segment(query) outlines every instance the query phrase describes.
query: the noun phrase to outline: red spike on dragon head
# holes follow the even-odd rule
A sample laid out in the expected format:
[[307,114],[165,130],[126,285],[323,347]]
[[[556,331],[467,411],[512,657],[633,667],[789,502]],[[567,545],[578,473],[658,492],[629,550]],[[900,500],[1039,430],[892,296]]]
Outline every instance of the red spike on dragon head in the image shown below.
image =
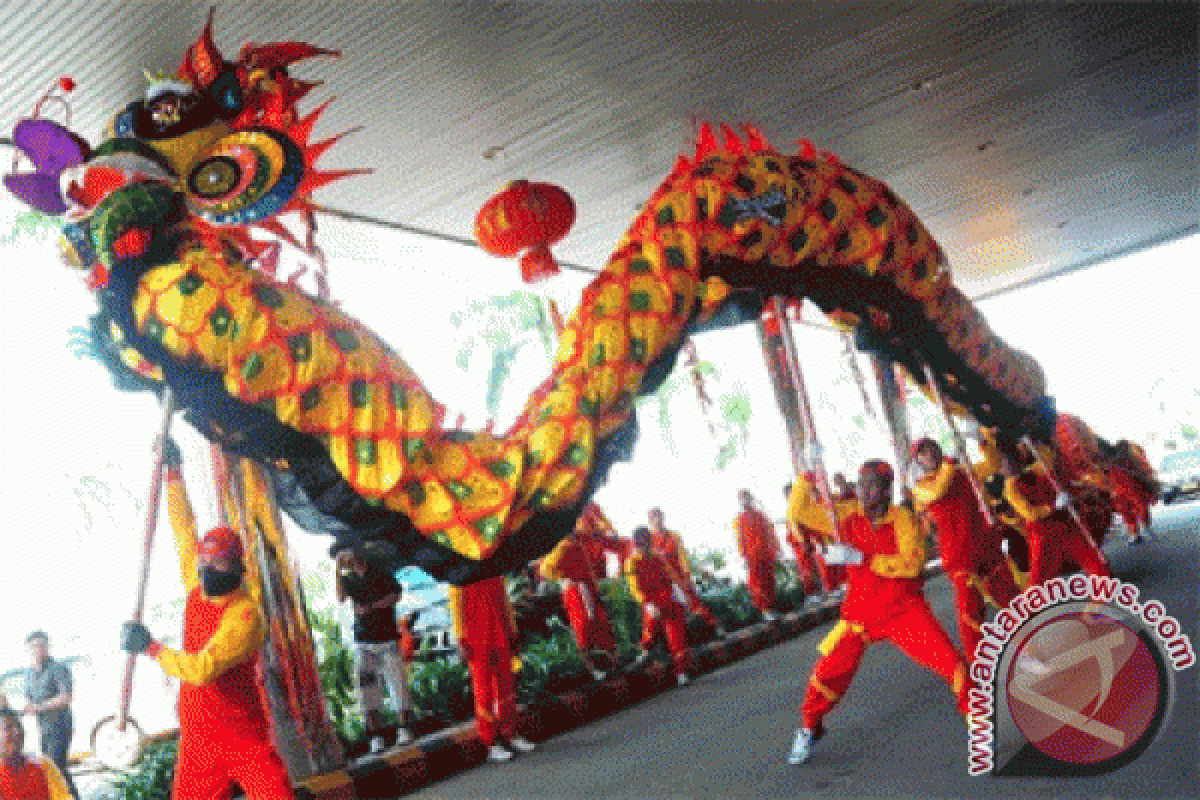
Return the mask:
[[78,165],[64,169],[60,181],[67,217],[64,252],[70,263],[90,270],[97,289],[122,261],[147,258],[172,231],[191,231],[200,242],[219,252],[231,248],[248,258],[263,247],[250,238],[250,228],[279,232],[279,214],[313,211],[309,195],[319,187],[357,171],[321,171],[315,161],[336,139],[310,143],[311,132],[324,106],[302,118],[296,103],[318,84],[291,77],[289,67],[312,56],[337,56],[338,52],[296,42],[245,45],[234,62],[227,61],[215,45],[211,13],[198,39],[187,48],[176,76],[153,78],[144,95],[116,113],[105,140]]

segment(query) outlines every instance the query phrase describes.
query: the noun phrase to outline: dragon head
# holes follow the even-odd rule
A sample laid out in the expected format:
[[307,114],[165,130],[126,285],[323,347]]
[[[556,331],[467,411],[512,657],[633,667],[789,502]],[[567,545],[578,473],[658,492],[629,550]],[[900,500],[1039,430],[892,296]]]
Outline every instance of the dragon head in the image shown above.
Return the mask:
[[[322,185],[362,170],[320,171],[315,162],[341,136],[310,143],[311,130],[327,104],[302,117],[296,103],[318,84],[289,76],[288,67],[309,57],[339,53],[296,42],[244,45],[236,61],[227,61],[214,45],[211,12],[200,38],[189,47],[175,76],[152,76],[143,96],[122,108],[112,120],[102,142],[94,150],[60,125],[61,133],[79,144],[78,157],[48,161],[37,149],[44,136],[24,147],[18,137],[13,138],[43,175],[9,175],[5,180],[18,196],[43,210],[65,213],[63,256],[72,265],[90,272],[93,289],[105,285],[112,270],[126,259],[155,263],[155,255],[178,245],[181,236],[193,236],[214,250],[234,248],[250,258],[262,252],[264,244],[249,235],[255,226],[298,245],[277,217],[288,212],[312,212],[311,193]],[[52,185],[57,176],[57,187],[41,205],[24,196],[9,181],[38,178]],[[23,124],[57,125],[45,120],[22,120]]]

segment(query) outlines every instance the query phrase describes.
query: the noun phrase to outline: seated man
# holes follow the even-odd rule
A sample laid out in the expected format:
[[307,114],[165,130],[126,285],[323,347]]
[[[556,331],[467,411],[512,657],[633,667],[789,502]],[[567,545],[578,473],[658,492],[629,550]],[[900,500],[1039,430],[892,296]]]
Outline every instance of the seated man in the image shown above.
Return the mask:
[[53,762],[48,759],[27,755],[23,752],[24,740],[24,729],[19,717],[15,712],[6,707],[0,709],[0,800],[70,800],[71,795],[63,776]]
[[164,447],[164,464],[167,469],[167,505],[179,555],[182,580],[187,590],[183,650],[170,649],[157,642],[140,622],[126,622],[122,632],[122,648],[131,653],[144,653],[157,661],[164,672],[179,679],[179,742],[172,797],[176,800],[207,800],[229,796],[235,781],[251,800],[290,800],[294,797],[285,766],[272,743],[268,714],[258,690],[256,676],[266,625],[259,604],[243,584],[244,564],[241,538],[228,527],[213,528],[198,542],[195,518],[184,486],[178,449],[169,438]]
[[826,559],[848,563],[848,590],[841,607],[841,619],[817,649],[822,655],[815,665],[802,706],[802,726],[796,733],[788,763],[801,764],[809,758],[814,743],[825,734],[823,719],[843,697],[855,675],[869,644],[886,639],[915,661],[937,673],[955,692],[960,713],[966,713],[969,686],[966,665],[947,634],[939,625],[923,595],[921,573],[925,563],[925,548],[914,513],[901,506],[892,506],[892,469],[885,461],[868,461],[862,467],[858,486],[863,510],[842,521],[842,544],[827,547]]

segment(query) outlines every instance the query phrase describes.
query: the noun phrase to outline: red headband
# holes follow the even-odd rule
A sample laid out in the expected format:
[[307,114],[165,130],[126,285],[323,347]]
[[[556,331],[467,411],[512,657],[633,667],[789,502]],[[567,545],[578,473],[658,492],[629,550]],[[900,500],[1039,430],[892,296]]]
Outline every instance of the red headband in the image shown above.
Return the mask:
[[243,550],[240,538],[233,530],[227,527],[218,527],[209,531],[200,543],[198,550],[200,556],[210,558],[227,557],[241,561],[243,557]]

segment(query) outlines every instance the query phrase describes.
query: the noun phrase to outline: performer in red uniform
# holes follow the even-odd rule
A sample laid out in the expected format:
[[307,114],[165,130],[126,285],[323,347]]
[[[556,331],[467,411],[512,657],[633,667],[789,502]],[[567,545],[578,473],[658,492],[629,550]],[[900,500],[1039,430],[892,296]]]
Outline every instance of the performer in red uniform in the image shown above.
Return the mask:
[[665,562],[672,575],[673,582],[682,591],[684,604],[689,612],[701,616],[709,626],[721,636],[725,636],[725,631],[713,614],[697,593],[692,579],[689,559],[679,534],[665,528],[663,512],[658,508],[652,508],[647,514],[652,537],[652,548]]
[[965,469],[953,458],[944,457],[940,446],[930,438],[922,438],[912,446],[912,456],[922,474],[912,489],[916,511],[926,513],[934,522],[943,569],[954,585],[960,638],[966,660],[972,660],[982,633],[980,627],[984,619],[984,596],[988,596],[997,607],[1006,607],[1019,594],[1001,546],[1001,529],[987,525],[979,501]]
[[[593,571],[594,563],[577,533],[573,532],[540,561],[540,572],[547,580],[560,580],[563,584],[563,602],[581,659],[597,680],[604,680],[606,669],[616,664],[617,654],[616,643],[607,611],[602,600],[597,577]],[[597,661],[603,661],[603,670]]]
[[754,507],[754,498],[748,490],[739,491],[739,500],[742,510],[734,519],[738,550],[747,563],[747,585],[754,604],[767,620],[774,620],[777,616],[774,611],[776,587],[774,570],[778,555],[778,543],[773,526],[769,519]]
[[1155,499],[1125,468],[1114,462],[1110,462],[1105,469],[1107,487],[1113,499],[1114,509],[1123,519],[1130,544],[1141,544],[1143,540],[1142,531],[1149,529],[1151,522],[1150,507]]
[[29,756],[23,752],[24,728],[17,713],[6,707],[0,709],[0,800],[71,800],[72,796],[62,774],[50,758]]
[[1019,466],[1030,463],[1028,458],[1021,460],[1019,453],[1005,452],[1002,456],[1002,466],[1005,476],[1005,500],[1023,520],[1030,551],[1030,585],[1039,585],[1061,573],[1065,559],[1069,559],[1091,575],[1112,576],[1108,564],[1102,553],[1087,538],[1067,510],[1058,508],[1054,486],[1039,467],[1032,465],[1022,471]]
[[824,591],[821,575],[821,567],[817,560],[818,545],[816,532],[791,517],[791,501],[795,487],[795,482],[784,485],[784,496],[788,503],[787,530],[785,540],[794,553],[798,574],[806,596],[812,596]]
[[620,537],[600,507],[594,503],[589,503],[584,509],[574,529],[576,539],[584,548],[588,556],[592,571],[598,580],[609,576],[607,553],[616,554],[618,561],[617,575],[622,574],[624,562],[632,548],[629,541]]
[[155,659],[166,673],[180,679],[179,708],[180,730],[173,794],[175,800],[210,800],[229,797],[235,781],[251,800],[275,800],[294,797],[285,766],[272,743],[267,712],[262,702],[256,679],[259,654],[265,638],[265,622],[258,602],[241,582],[244,571],[242,541],[232,529],[216,527],[197,542],[196,521],[183,483],[178,450],[169,439],[164,448],[164,463],[167,467],[167,503],[180,561],[181,577],[188,592],[185,610],[183,650],[162,647],[139,622],[126,622],[122,632],[122,648],[130,652],[144,653]]
[[530,753],[536,747],[518,733],[516,723],[515,694],[511,643],[518,633],[502,575],[464,586],[448,588],[449,606],[454,623],[454,631],[463,659],[468,665],[472,681],[476,719],[480,738],[488,749],[488,760],[495,762],[507,761],[513,758],[513,750]]
[[643,663],[649,656],[649,651],[660,629],[664,630],[669,649],[672,655],[678,683],[683,686],[689,682],[693,664],[686,638],[686,612],[684,606],[677,601],[671,572],[663,559],[654,552],[651,532],[645,527],[638,527],[634,532],[632,553],[625,563],[625,573],[632,596],[643,606],[641,643],[642,651],[636,663]]
[[891,506],[892,470],[885,461],[869,461],[861,467],[859,487],[863,513],[850,516],[842,522],[842,544],[827,547],[827,560],[848,563],[848,590],[841,607],[841,619],[817,649],[822,654],[814,668],[802,706],[802,727],[797,731],[788,762],[796,765],[807,760],[814,744],[826,732],[822,721],[847,691],[869,643],[888,639],[910,658],[940,675],[956,695],[960,712],[966,713],[969,685],[966,666],[946,632],[940,627],[923,595],[921,574],[925,561],[925,549],[915,515],[904,507]]

